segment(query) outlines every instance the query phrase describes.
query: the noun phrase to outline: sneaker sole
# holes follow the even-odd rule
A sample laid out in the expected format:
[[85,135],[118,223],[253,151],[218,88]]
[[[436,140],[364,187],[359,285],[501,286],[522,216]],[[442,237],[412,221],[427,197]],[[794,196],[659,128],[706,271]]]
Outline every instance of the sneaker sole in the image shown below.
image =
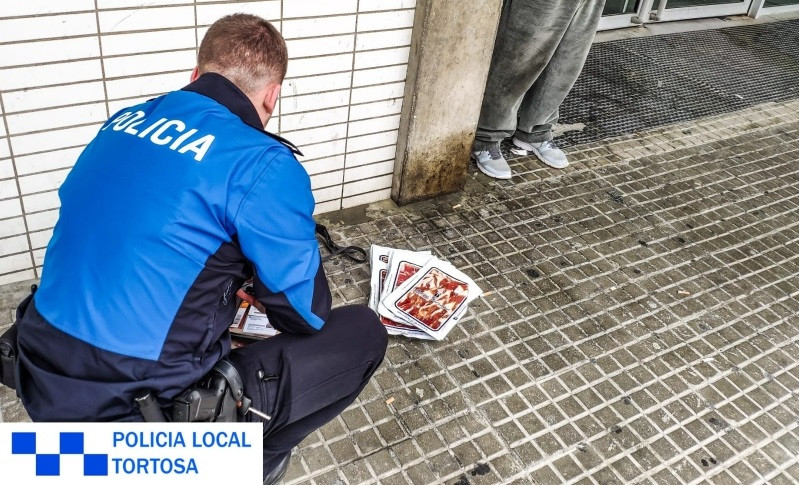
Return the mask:
[[491,173],[483,168],[481,164],[477,162],[477,160],[473,157],[470,159],[475,162],[475,164],[480,171],[487,176],[491,177],[491,178],[503,180],[508,180],[512,178],[512,174],[506,176],[502,176]]
[[556,169],[560,169],[565,168],[569,165],[567,160],[564,165],[556,165],[550,162],[544,158],[541,154],[534,146],[530,145],[530,151],[516,144],[516,140],[514,138],[513,144],[517,149],[525,153],[519,153],[515,151],[512,147],[510,152],[520,155],[526,155],[531,152],[541,161],[548,166]]

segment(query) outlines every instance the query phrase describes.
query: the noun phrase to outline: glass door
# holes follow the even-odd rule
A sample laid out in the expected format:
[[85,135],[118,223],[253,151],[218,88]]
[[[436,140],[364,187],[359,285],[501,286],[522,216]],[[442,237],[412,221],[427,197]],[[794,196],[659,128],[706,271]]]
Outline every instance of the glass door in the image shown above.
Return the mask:
[[743,15],[748,13],[753,0],[656,0],[653,5],[652,16],[652,20],[664,21],[690,19],[706,17],[714,17],[732,15]]
[[636,16],[637,9],[639,8],[640,0],[606,0],[605,6],[603,12],[603,16],[600,20],[598,30],[604,30],[628,27],[634,25],[633,20]]
[[771,14],[789,12],[795,12],[799,11],[799,0],[753,0],[753,5],[749,13],[753,17],[757,18],[760,14]]
[[718,17],[736,15],[747,15],[757,18],[760,14],[767,13],[799,12],[799,0],[607,0],[599,26],[599,30],[604,30],[636,26],[650,22],[694,19],[710,17]]
[[614,15],[634,13],[636,10],[638,2],[635,0],[607,0],[603,12],[603,16],[610,15]]

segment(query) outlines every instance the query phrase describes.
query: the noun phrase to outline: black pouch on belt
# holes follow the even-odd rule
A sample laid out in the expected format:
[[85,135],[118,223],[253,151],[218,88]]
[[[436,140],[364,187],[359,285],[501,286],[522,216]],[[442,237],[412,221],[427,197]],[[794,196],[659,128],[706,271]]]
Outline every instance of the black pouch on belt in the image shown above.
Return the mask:
[[15,370],[17,355],[17,325],[15,322],[9,329],[0,336],[0,383],[13,389],[16,389],[15,374]]
[[18,356],[18,324],[30,304],[37,289],[37,285],[32,285],[30,294],[21,302],[16,311],[16,322],[0,336],[0,384],[16,389],[17,385],[15,376],[15,372]]

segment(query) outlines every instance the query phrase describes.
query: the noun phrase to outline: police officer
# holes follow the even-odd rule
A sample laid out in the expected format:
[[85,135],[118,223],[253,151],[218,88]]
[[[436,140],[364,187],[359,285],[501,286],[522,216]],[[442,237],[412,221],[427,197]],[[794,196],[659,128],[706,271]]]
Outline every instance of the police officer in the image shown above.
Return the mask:
[[[310,433],[335,417],[354,401],[382,361],[387,345],[386,333],[375,314],[363,305],[331,309],[331,296],[315,238],[314,203],[308,175],[295,157],[295,146],[263,130],[277,102],[288,62],[284,39],[269,22],[251,15],[238,14],[224,17],[210,27],[199,49],[198,64],[187,87],[113,114],[82,153],[59,191],[62,209],[47,251],[39,290],[20,305],[18,385],[23,404],[34,421],[142,421],[133,396],[149,389],[168,415],[172,398],[207,374],[225,356],[239,372],[253,407],[272,417],[264,425],[264,484],[278,481],[287,468],[291,449]],[[280,335],[232,351],[228,328],[237,309],[236,292],[251,277],[255,295],[238,294],[263,307]],[[252,412],[241,419],[259,420]]]

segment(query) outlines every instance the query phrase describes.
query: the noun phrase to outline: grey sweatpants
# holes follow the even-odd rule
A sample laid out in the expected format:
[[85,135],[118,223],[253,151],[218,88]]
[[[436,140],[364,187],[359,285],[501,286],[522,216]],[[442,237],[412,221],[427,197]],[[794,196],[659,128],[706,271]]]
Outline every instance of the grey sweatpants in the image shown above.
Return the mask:
[[499,26],[476,134],[474,150],[483,150],[512,135],[525,142],[536,143],[552,139],[551,131],[558,118],[558,109],[575,83],[585,63],[606,0],[505,0]]

